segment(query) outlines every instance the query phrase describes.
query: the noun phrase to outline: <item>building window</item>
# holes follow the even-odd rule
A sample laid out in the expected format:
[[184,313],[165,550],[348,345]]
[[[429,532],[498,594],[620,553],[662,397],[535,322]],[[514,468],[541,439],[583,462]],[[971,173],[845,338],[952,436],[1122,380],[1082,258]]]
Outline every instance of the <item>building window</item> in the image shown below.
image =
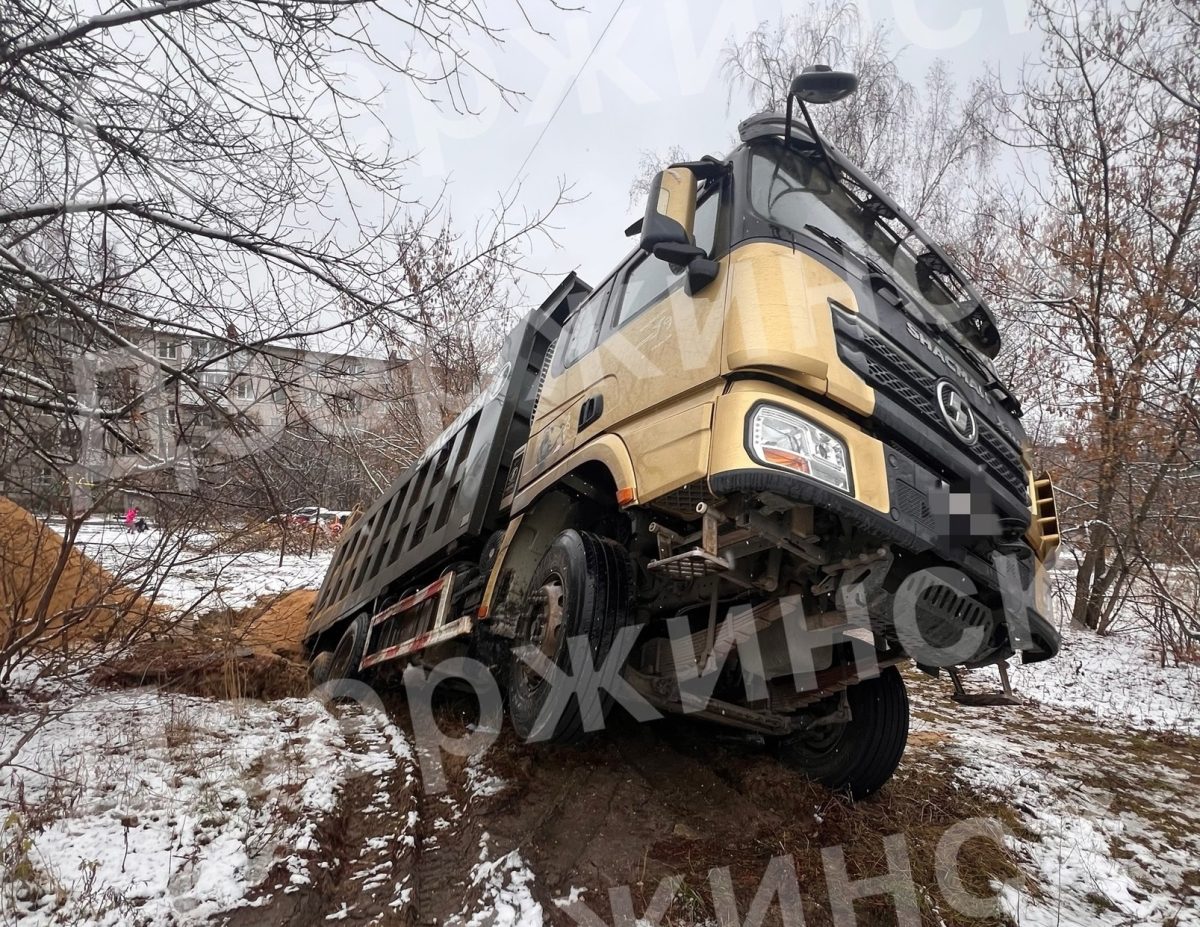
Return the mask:
[[220,392],[224,391],[226,384],[226,379],[225,374],[217,372],[201,372],[199,379],[200,385],[206,389]]
[[161,359],[172,360],[178,359],[178,342],[159,341],[157,344],[157,357]]
[[220,351],[220,344],[213,339],[199,338],[192,341],[192,352],[194,357],[199,358],[205,358],[214,356]]
[[242,400],[250,400],[254,398],[252,379],[244,377],[237,380],[234,385],[234,394],[237,399]]
[[327,397],[327,403],[333,413],[338,415],[351,416],[360,414],[364,407],[363,397],[356,393],[336,393]]

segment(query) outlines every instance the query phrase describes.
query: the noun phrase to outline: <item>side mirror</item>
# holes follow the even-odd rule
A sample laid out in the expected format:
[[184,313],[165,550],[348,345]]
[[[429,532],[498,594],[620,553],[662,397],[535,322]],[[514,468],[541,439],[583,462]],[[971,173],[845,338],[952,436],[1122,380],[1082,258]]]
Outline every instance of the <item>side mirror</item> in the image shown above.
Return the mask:
[[679,266],[687,266],[697,259],[706,257],[704,250],[694,244],[694,225],[697,201],[697,176],[690,168],[676,166],[659,173],[651,183],[645,217],[642,224],[640,243],[641,249],[657,258]]
[[806,104],[826,104],[839,101],[853,94],[858,86],[858,77],[851,72],[834,71],[827,65],[818,64],[807,68],[792,81],[791,94]]

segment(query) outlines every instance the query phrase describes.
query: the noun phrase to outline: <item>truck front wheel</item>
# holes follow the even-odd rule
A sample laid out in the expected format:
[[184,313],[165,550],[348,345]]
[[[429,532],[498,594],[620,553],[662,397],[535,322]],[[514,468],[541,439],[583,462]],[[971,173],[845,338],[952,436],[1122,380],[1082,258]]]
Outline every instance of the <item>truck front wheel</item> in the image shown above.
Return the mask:
[[809,778],[835,790],[845,790],[855,801],[876,792],[891,778],[900,761],[906,744],[909,724],[909,703],[903,679],[895,666],[884,669],[878,677],[862,681],[846,690],[851,718],[846,722],[820,725],[785,738],[779,744],[781,758]]
[[[618,630],[631,621],[632,569],[627,553],[613,541],[572,529],[560,533],[532,575],[514,647],[508,682],[509,713],[517,734],[524,740],[567,742],[576,740],[584,733],[584,720],[605,709],[600,691],[609,689],[610,676],[621,671],[619,667],[604,665]],[[571,692],[569,681],[555,685],[520,655],[526,647],[535,648],[567,678],[573,674],[568,640],[581,637],[586,638],[594,664],[599,671],[598,688],[588,687],[581,697]]]

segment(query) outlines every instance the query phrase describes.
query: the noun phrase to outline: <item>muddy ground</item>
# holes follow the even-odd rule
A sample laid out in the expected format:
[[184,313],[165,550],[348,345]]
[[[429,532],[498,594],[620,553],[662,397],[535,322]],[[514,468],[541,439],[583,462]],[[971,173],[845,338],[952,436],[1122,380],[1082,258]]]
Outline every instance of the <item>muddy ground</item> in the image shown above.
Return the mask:
[[[1169,847],[1200,858],[1200,814],[1195,804],[1200,771],[1196,741],[1106,730],[1080,719],[1055,717],[1034,708],[964,709],[949,703],[943,684],[912,678],[914,729],[897,778],[878,796],[853,806],[779,763],[761,741],[689,723],[621,724],[576,747],[525,746],[507,731],[483,757],[447,760],[448,790],[427,795],[407,737],[393,732],[394,761],[350,781],[340,809],[313,838],[310,884],[295,884],[284,871],[267,880],[258,899],[225,919],[231,925],[404,924],[596,924],[624,924],[622,905],[652,921],[668,900],[664,924],[718,923],[711,871],[727,867],[741,925],[773,858],[791,859],[796,868],[806,924],[835,924],[821,849],[841,846],[851,880],[883,875],[887,869],[883,838],[899,834],[917,887],[912,902],[924,924],[1017,923],[1022,905],[1058,910],[1064,923],[1140,923],[1135,892],[1128,898],[1103,887],[1060,898],[1046,865],[1043,801],[1069,809],[1087,794],[1087,814],[1098,808],[1135,819],[1137,840],[1122,851],[1150,891],[1176,892],[1180,905],[1190,905],[1200,884],[1151,868],[1153,856]],[[967,841],[959,857],[965,890],[987,896],[1003,881],[1010,885],[1008,908],[969,918],[954,910],[933,869],[937,843],[957,821],[993,819],[1011,834],[1006,846],[984,838]],[[896,902],[878,894],[854,904],[858,924],[897,924]],[[366,754],[388,739],[388,733],[350,711],[350,742]],[[441,706],[443,728],[467,725],[468,706],[453,701]],[[1167,783],[1163,800],[1143,800],[1152,778]],[[397,728],[407,730],[403,702],[389,707]],[[764,923],[781,923],[779,900],[774,899]],[[663,879],[677,879],[660,897],[657,912],[651,902]]]

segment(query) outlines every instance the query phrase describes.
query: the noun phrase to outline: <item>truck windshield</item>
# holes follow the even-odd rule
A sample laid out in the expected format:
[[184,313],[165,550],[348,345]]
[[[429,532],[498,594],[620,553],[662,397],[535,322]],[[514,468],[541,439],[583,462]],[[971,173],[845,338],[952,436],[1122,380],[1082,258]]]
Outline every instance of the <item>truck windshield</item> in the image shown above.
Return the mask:
[[[866,264],[870,271],[883,273],[902,297],[936,328],[958,325],[961,320],[957,302],[935,275],[919,272],[915,253],[872,212],[862,205],[843,187],[833,181],[823,160],[780,149],[767,151],[759,149],[752,157],[750,195],[753,210],[771,224],[802,234],[816,237],[835,247],[841,246]],[[958,330],[970,338],[969,327],[963,326]]]

